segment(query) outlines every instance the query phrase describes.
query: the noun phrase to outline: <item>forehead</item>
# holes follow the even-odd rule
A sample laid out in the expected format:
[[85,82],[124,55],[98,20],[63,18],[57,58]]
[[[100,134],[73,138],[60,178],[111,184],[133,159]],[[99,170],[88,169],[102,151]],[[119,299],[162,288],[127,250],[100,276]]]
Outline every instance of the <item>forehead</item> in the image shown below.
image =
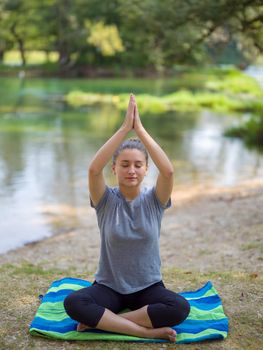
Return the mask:
[[121,151],[117,158],[118,161],[130,161],[137,162],[135,161],[145,162],[146,160],[145,156],[143,152],[137,149],[125,149]]

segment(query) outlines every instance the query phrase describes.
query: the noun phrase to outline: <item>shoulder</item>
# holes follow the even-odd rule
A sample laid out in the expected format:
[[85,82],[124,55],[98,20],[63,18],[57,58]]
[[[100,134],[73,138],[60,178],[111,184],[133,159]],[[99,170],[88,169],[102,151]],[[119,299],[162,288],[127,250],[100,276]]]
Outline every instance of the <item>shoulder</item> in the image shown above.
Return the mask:
[[157,196],[155,187],[150,187],[152,188],[144,188],[141,193],[142,198],[145,202],[146,201],[153,206],[154,206],[160,209],[160,210],[164,210],[170,207],[171,205],[171,199],[169,199],[167,203],[164,206],[161,202]]
[[106,185],[105,188],[105,190],[99,202],[96,206],[94,205],[91,199],[90,200],[91,206],[97,210],[98,211],[107,204],[111,203],[115,200],[114,199],[119,197],[119,192],[117,187],[110,187]]

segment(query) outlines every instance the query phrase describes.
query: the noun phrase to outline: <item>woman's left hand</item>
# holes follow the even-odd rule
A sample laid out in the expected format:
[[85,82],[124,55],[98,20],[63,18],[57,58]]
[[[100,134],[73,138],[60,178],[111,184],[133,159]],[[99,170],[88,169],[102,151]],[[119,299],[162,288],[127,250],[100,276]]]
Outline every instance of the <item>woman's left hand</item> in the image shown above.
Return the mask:
[[135,100],[134,116],[134,123],[133,127],[136,133],[140,132],[140,131],[144,130],[144,128],[141,121],[138,110],[138,107],[136,102]]

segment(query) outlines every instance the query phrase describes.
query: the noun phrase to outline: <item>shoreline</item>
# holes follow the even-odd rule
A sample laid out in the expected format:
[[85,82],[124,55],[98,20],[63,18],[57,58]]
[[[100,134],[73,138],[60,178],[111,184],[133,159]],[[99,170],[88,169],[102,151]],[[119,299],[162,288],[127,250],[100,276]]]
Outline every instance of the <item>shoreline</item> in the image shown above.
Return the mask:
[[[252,272],[262,270],[263,262],[263,241],[262,237],[263,223],[261,208],[263,207],[263,180],[244,181],[233,187],[198,186],[191,188],[178,188],[173,191],[172,198],[173,206],[165,212],[161,232],[160,245],[163,268],[173,266],[184,269],[195,270],[202,272],[231,269]],[[73,268],[80,272],[86,271],[91,272],[95,271],[98,262],[100,241],[95,212],[87,209],[88,217],[84,226],[76,229],[70,229],[66,232],[58,233],[44,239],[26,244],[22,247],[12,250],[0,255],[0,265],[8,263],[15,264],[23,263],[40,264],[47,268],[55,267],[62,269]]]

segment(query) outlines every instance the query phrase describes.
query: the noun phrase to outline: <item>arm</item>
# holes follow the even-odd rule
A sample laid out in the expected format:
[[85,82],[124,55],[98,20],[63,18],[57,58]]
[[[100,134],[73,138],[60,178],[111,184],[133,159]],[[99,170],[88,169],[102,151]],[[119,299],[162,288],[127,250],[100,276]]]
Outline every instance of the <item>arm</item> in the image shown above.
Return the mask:
[[103,174],[103,170],[111,158],[113,154],[117,148],[121,143],[129,131],[133,129],[134,119],[134,114],[135,102],[134,97],[135,96],[131,95],[127,111],[124,122],[120,128],[98,151],[95,155],[90,164],[89,169],[88,175],[89,183],[89,190],[91,199],[95,207],[99,202],[103,195],[105,191],[105,182]]
[[173,168],[172,164],[169,159],[165,153],[155,140],[151,137],[143,126],[140,119],[138,111],[137,104],[135,104],[134,117],[134,129],[137,135],[145,146],[149,154],[159,171],[159,173],[156,184],[156,194],[161,203],[164,205],[168,202],[173,188]]

